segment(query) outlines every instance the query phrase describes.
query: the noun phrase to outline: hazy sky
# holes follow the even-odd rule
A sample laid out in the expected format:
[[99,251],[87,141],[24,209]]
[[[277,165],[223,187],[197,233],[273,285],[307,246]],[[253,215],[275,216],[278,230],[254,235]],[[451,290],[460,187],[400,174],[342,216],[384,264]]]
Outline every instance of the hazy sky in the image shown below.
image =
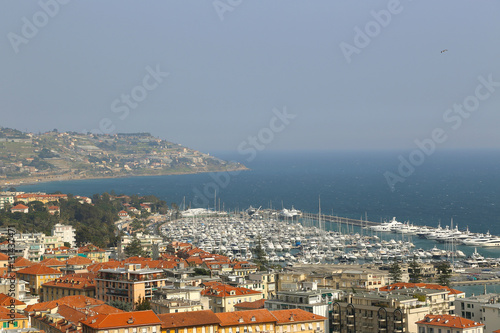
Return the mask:
[[[268,149],[412,149],[416,140],[431,139],[432,131],[439,127],[445,139],[437,143],[439,147],[500,148],[500,19],[500,1],[424,0],[379,1],[327,0],[218,0],[195,1],[185,0],[31,1],[5,0],[0,2],[0,94],[1,126],[37,132],[54,129],[79,131],[95,129],[111,133],[146,131],[156,136],[200,150],[233,150],[255,144]],[[464,102],[471,111],[451,108]],[[295,118],[277,118],[276,113],[283,115],[283,109]],[[253,143],[248,136],[257,137]]]

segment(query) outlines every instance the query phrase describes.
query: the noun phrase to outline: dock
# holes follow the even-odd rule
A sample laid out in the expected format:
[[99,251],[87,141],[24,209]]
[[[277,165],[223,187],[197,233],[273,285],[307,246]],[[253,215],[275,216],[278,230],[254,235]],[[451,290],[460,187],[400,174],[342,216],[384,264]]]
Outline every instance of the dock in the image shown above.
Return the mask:
[[489,280],[478,280],[456,281],[450,282],[450,286],[464,286],[483,285],[493,285],[497,284],[500,285],[500,279],[491,279]]
[[[355,219],[330,215],[325,215],[321,214],[321,219],[321,223],[336,223],[347,224],[361,227],[378,225],[381,223],[375,222]],[[302,219],[307,219],[319,221],[320,215],[313,213],[307,213],[303,212]]]

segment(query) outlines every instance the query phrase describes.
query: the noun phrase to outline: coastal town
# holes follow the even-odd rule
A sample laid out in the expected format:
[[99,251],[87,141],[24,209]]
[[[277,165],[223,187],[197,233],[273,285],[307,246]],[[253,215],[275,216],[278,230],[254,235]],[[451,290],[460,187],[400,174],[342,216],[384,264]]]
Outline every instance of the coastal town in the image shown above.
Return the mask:
[[59,180],[86,179],[91,178],[110,178],[139,175],[143,176],[241,170],[247,169],[242,165],[235,162],[228,162],[198,151],[164,140],[152,136],[148,133],[125,133],[109,135],[87,133],[65,132],[52,131],[38,134],[21,132],[17,130],[6,128],[0,128],[0,185],[7,186]]
[[[379,263],[377,259],[353,260],[340,254],[353,255],[362,249],[377,248],[376,244],[381,243],[390,250],[413,249],[409,241],[384,242],[366,227],[364,235],[354,232],[342,234],[312,225],[302,213],[292,208],[275,211],[254,209],[238,212],[170,207],[156,198],[107,193],[90,197],[59,193],[27,193],[16,191],[0,192],[0,253],[0,309],[3,332],[100,333],[176,333],[180,332],[205,333],[265,332],[269,333],[384,332],[466,332],[471,333],[494,332],[500,328],[500,295],[489,293],[471,296],[460,290],[460,283],[490,283],[497,280],[496,261],[470,262],[463,258],[459,266],[444,253],[434,258],[416,257],[417,250],[398,257],[393,253]],[[99,211],[102,206],[110,214],[99,220],[113,235],[106,235],[104,230],[97,239],[85,226]],[[51,224],[30,223],[38,217]]]

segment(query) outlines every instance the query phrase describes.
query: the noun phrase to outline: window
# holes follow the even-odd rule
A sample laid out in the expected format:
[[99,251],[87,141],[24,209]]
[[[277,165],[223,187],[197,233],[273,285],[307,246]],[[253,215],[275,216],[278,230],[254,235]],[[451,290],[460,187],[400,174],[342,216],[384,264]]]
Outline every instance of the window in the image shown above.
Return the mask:
[[142,328],[142,333],[147,333],[147,328]]
[[9,322],[3,322],[3,326],[4,328],[8,328]]

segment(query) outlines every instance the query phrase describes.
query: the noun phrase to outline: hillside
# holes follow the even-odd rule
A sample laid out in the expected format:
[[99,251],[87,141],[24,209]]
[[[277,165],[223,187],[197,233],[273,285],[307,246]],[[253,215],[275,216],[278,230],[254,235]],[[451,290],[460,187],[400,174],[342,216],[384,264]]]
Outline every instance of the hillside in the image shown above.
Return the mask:
[[112,135],[85,134],[73,132],[66,132],[62,133],[55,131],[40,134],[26,133],[16,130],[5,128],[0,128],[0,185],[10,185],[57,180],[155,175],[243,170],[247,168],[239,163],[227,162],[212,156],[152,136],[148,133],[127,133]]

